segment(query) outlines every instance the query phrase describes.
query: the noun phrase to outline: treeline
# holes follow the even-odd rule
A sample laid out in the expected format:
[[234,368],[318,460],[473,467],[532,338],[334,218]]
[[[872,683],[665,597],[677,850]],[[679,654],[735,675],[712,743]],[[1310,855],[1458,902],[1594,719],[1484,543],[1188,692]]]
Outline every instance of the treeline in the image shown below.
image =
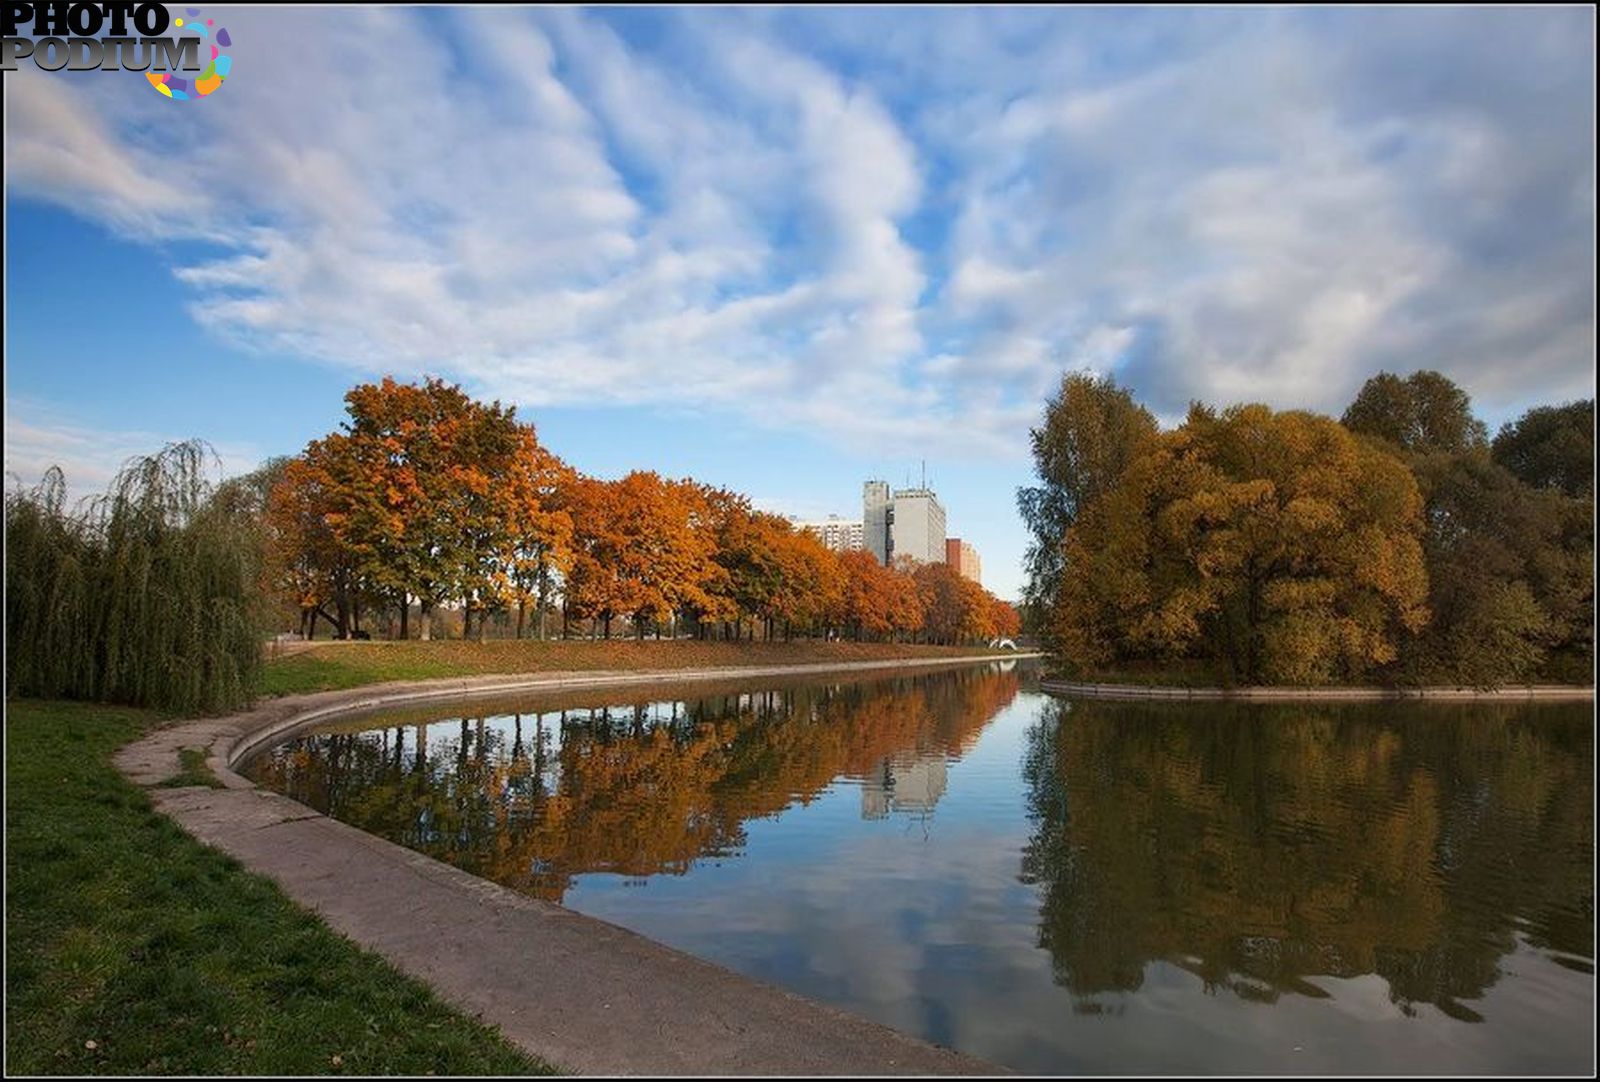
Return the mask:
[[1384,372],[1366,383],[1341,420],[1245,404],[1220,411],[1195,403],[1182,424],[1167,432],[1113,380],[1068,374],[1031,437],[1039,485],[1019,490],[1019,507],[1031,530],[1027,610],[1066,668],[1086,676],[1135,668],[1184,667],[1228,684],[1367,682],[1491,686],[1540,679],[1583,681],[1593,679],[1594,400],[1531,410],[1491,439],[1464,391],[1441,374],[1423,371],[1404,379]]
[[639,470],[613,482],[584,476],[539,443],[532,425],[518,421],[513,408],[473,400],[458,387],[436,380],[407,385],[388,379],[354,388],[346,396],[348,418],[337,431],[311,443],[300,456],[270,464],[250,482],[265,494],[266,586],[289,607],[301,633],[311,637],[321,619],[341,638],[370,636],[374,629],[410,638],[413,607],[420,639],[432,638],[442,610],[460,614],[462,637],[484,638],[491,626],[516,637],[623,634],[767,639],[816,636],[958,644],[1017,634],[1016,610],[943,564],[880,566],[868,552],[835,553],[781,517],[756,511],[742,494]]

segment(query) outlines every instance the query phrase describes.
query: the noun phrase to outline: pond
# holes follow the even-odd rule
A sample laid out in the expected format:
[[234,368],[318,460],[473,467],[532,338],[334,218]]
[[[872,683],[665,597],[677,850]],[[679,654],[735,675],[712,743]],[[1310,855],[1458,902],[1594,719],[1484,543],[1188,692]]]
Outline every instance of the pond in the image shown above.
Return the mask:
[[472,706],[457,714],[389,712],[302,734],[245,765],[254,780],[345,821],[526,893],[611,921],[706,959],[991,1061],[1033,1073],[1590,1073],[1594,1067],[1593,716],[1592,705],[1114,703],[1045,697],[1026,662],[856,681],[838,678],[582,693]]

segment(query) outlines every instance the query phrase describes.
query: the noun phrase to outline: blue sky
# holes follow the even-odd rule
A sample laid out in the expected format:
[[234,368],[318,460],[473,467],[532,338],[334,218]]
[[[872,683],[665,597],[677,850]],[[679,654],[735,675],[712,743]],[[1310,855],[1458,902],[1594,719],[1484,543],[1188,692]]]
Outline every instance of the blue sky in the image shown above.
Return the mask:
[[6,470],[30,482],[53,461],[84,487],[101,483],[123,457],[187,435],[210,439],[230,470],[297,449],[338,423],[343,390],[360,379],[439,374],[519,405],[546,443],[582,469],[609,477],[639,466],[736,487],[773,511],[855,515],[866,476],[902,483],[924,458],[956,533],[979,547],[989,588],[1014,597],[1025,538],[1013,492],[1028,481],[1027,430],[1064,370],[1112,372],[1169,422],[1193,399],[1339,411],[1372,372],[1439,368],[1466,387],[1491,428],[1532,405],[1594,394],[1594,16],[1591,9],[494,9],[226,9],[235,73],[210,99],[180,105],[154,94],[135,73],[17,71],[6,76]]

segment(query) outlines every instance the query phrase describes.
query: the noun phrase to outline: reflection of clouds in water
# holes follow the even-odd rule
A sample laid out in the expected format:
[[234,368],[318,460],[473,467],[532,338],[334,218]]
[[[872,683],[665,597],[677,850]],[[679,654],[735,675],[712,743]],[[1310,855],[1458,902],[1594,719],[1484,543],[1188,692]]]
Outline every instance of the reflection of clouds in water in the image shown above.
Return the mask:
[[[902,701],[902,709],[851,699],[847,713],[798,724],[782,714],[714,729],[715,740],[696,739],[692,725],[668,742],[639,735],[682,716],[683,702],[594,709],[612,723],[571,728],[564,742],[558,713],[523,714],[524,748],[545,740],[551,793],[568,784],[585,816],[603,817],[641,798],[643,810],[549,836],[564,846],[562,868],[539,866],[566,892],[566,904],[777,984],[998,1062],[1038,1072],[1568,1071],[1585,1062],[1587,1031],[1572,1018],[1593,1005],[1592,976],[1559,968],[1534,948],[1517,946],[1506,923],[1523,919],[1501,892],[1537,852],[1559,855],[1573,815],[1541,819],[1552,792],[1575,790],[1567,771],[1592,766],[1592,744],[1564,744],[1550,718],[1535,724],[1443,725],[1444,713],[1378,721],[1359,711],[1342,710],[1277,719],[1267,711],[1233,718],[1085,704],[1068,709],[1032,693]],[[472,767],[457,767],[462,743],[495,759],[517,742],[511,715],[440,721],[424,729],[437,784],[471,787]],[[1344,887],[1390,867],[1431,867],[1435,830],[1460,859],[1449,877],[1479,867],[1493,877],[1452,888],[1448,876],[1428,888],[1433,910],[1372,889],[1347,898]],[[1491,929],[1492,977],[1485,993],[1449,984],[1461,1006],[1489,1020],[1476,1026],[1445,1015],[1427,999],[1443,980],[1483,981],[1475,947]],[[1389,973],[1411,984],[1413,1018],[1382,975],[1325,976],[1396,956],[1422,959]],[[1461,806],[1430,787],[1395,785],[1409,777],[1461,778],[1458,794],[1482,794],[1482,807],[1463,818]],[[404,761],[417,726],[363,736]],[[1565,883],[1546,865],[1526,899],[1561,903]],[[1320,912],[1274,916],[1284,898],[1320,897]],[[739,834],[676,829],[714,812]],[[623,865],[615,855],[664,839],[649,860]],[[525,872],[545,842],[513,853],[505,866]],[[677,783],[693,798],[681,803],[649,803]],[[1436,918],[1451,917],[1447,944],[1436,953]],[[1552,941],[1576,950],[1555,923],[1539,922]],[[681,774],[690,751],[711,769]],[[1133,974],[1126,992],[1105,977]]]

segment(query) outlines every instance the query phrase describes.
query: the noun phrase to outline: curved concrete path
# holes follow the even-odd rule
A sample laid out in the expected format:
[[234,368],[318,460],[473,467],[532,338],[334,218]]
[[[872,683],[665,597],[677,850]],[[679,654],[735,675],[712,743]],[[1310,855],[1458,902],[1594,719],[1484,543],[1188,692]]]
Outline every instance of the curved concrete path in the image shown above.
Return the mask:
[[369,708],[435,701],[442,705],[523,691],[943,667],[997,659],[980,657],[642,672],[551,673],[389,684],[271,701],[247,713],[166,727],[119,751],[116,765],[140,785],[154,786],[180,773],[180,750],[201,748],[224,788],[153,788],[152,801],[193,835],[275,881],[294,901],[314,911],[333,928],[431,986],[451,1004],[496,1026],[521,1048],[563,1070],[589,1074],[992,1074],[1000,1069],[719,967],[605,922],[514,892],[317,813],[305,805],[258,787],[231,769],[247,755],[298,728]]

